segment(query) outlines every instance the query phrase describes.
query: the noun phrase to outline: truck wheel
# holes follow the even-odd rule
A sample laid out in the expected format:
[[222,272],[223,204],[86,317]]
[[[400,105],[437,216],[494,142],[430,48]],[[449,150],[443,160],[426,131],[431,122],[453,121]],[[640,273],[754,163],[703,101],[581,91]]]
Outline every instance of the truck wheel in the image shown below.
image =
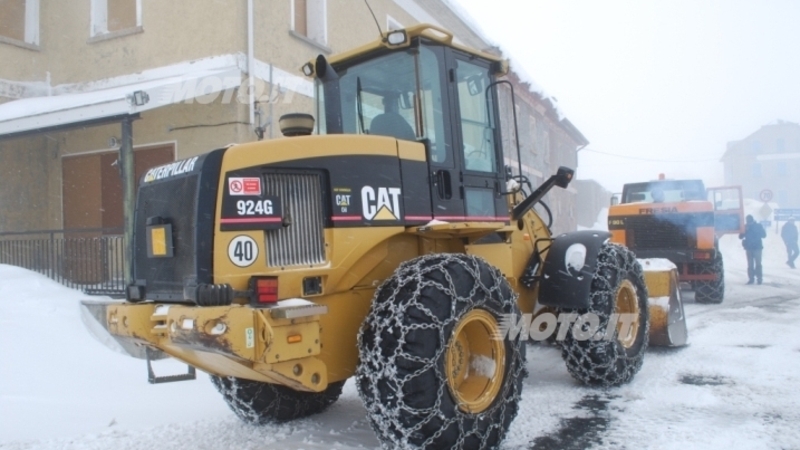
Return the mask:
[[705,264],[699,267],[701,274],[717,274],[717,279],[713,281],[696,281],[694,286],[695,294],[695,299],[697,303],[708,303],[717,304],[722,303],[724,296],[724,270],[723,261],[721,253],[717,250],[713,261],[709,264]]
[[[588,309],[570,310],[561,310],[561,313],[575,313],[580,318],[589,319],[592,315],[598,319],[594,324],[591,320],[579,320],[569,327],[564,339],[559,341],[568,371],[574,378],[588,385],[603,386],[617,386],[629,381],[641,368],[648,343],[649,325],[648,296],[641,266],[631,251],[625,247],[607,242],[601,247],[597,261],[597,267],[594,273],[589,297],[591,305]],[[626,314],[625,319],[609,326],[609,320],[617,319],[618,315]],[[613,332],[606,338],[606,330]]]
[[253,424],[262,424],[288,421],[305,417],[321,412],[336,401],[341,393],[344,381],[330,383],[325,391],[317,393],[311,392],[297,391],[284,386],[232,377],[223,377],[211,376],[212,382],[222,395],[227,404],[236,415],[245,422]]
[[499,323],[510,314],[520,317],[515,295],[501,273],[480,258],[461,254],[438,254],[420,257],[402,264],[392,276],[378,288],[369,313],[365,319],[358,337],[360,360],[356,373],[357,388],[367,410],[372,427],[385,447],[434,449],[445,448],[493,449],[501,442],[517,412],[523,380],[526,375],[524,341],[501,337]]

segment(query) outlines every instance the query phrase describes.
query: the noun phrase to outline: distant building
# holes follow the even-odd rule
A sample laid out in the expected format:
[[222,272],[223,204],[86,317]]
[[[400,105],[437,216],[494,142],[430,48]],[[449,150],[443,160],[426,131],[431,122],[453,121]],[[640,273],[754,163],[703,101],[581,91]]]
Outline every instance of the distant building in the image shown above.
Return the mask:
[[576,199],[577,201],[577,222],[578,226],[587,227],[591,227],[596,223],[598,216],[602,209],[609,207],[612,193],[606,189],[595,180],[574,180],[573,185],[577,193]]
[[744,198],[759,199],[761,191],[768,190],[773,194],[772,201],[784,208],[800,208],[800,145],[800,124],[781,121],[777,121],[763,126],[742,140],[728,142],[726,151],[721,160],[724,168],[725,185],[741,185]]

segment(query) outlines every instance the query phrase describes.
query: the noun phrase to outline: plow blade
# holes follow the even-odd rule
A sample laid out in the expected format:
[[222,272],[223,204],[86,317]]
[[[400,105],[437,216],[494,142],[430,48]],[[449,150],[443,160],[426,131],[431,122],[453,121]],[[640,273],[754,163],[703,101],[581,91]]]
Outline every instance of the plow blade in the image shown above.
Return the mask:
[[145,346],[135,344],[129,340],[119,338],[113,335],[108,331],[107,318],[107,310],[109,306],[118,304],[122,302],[82,300],[80,308],[81,310],[81,319],[87,329],[96,340],[108,348],[116,352],[140,359],[158,360],[166,358],[168,356],[159,350],[150,349],[149,355]]
[[643,259],[639,260],[644,270],[644,275],[649,295],[648,304],[650,323],[649,342],[651,346],[682,346],[687,344],[688,334],[679,286],[677,269],[670,261],[662,259]]

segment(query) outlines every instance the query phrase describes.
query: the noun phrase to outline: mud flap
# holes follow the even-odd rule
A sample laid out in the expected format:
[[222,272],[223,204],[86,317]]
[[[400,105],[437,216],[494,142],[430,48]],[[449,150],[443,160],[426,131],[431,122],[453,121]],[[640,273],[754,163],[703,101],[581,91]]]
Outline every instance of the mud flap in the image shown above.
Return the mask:
[[688,333],[679,285],[677,269],[669,260],[653,258],[654,259],[640,259],[649,295],[648,302],[648,307],[650,318],[649,344],[655,346],[670,346],[674,347],[686,345],[688,340]]
[[154,350],[150,349],[148,354],[148,348],[114,336],[108,331],[107,324],[107,309],[109,305],[117,304],[122,302],[104,301],[82,300],[80,305],[81,319],[84,325],[89,332],[95,339],[106,347],[116,352],[136,358],[151,361],[167,358],[166,354],[158,350]]
[[592,281],[596,268],[598,255],[603,244],[610,238],[611,234],[607,231],[584,230],[562,234],[554,239],[548,251],[544,264],[538,304],[558,308],[585,309],[590,307],[589,297]]

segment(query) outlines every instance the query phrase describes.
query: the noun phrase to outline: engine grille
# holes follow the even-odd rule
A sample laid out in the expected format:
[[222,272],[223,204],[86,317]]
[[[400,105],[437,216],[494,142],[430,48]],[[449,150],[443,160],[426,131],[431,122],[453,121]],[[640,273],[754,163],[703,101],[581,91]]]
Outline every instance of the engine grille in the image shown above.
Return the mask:
[[269,267],[280,267],[319,264],[325,262],[323,199],[321,187],[321,175],[313,173],[268,173],[265,178],[265,188],[267,195],[274,195],[280,198],[283,217],[289,220],[290,225],[276,230],[266,231],[267,262]]
[[627,241],[625,245],[634,250],[639,249],[660,249],[669,248],[676,249],[696,247],[697,225],[691,215],[669,214],[659,215],[635,216],[626,218],[625,224]]

